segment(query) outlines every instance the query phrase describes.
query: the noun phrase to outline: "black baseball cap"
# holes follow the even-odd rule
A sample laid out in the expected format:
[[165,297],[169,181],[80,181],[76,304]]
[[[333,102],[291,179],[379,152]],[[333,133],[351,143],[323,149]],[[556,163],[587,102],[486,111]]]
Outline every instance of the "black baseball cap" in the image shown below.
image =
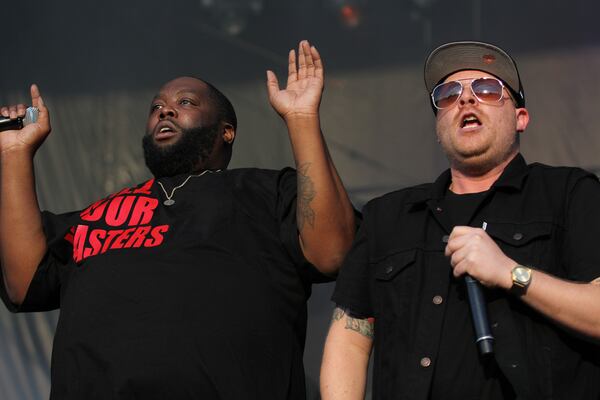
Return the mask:
[[449,75],[462,70],[479,70],[492,74],[504,82],[509,89],[519,107],[525,107],[525,96],[516,63],[510,55],[500,48],[488,43],[473,41],[458,41],[444,44],[433,50],[426,59],[424,70],[424,75],[426,87],[429,93]]

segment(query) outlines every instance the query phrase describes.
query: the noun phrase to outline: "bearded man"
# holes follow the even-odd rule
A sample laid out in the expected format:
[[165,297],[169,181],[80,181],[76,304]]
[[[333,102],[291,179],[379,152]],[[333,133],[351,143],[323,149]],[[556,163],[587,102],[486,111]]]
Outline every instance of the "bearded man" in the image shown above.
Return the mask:
[[[306,304],[312,283],[328,280],[337,270],[354,235],[354,212],[328,153],[320,130],[319,107],[323,86],[323,67],[318,51],[304,40],[296,51],[290,51],[287,89],[280,90],[274,73],[266,72],[270,103],[287,123],[297,170],[227,169],[237,128],[236,114],[229,100],[208,81],[183,76],[166,83],[152,101],[143,143],[145,161],[154,178],[100,200],[81,211],[59,215],[39,211],[34,185],[33,156],[50,131],[49,113],[36,85],[31,88],[32,104],[39,109],[39,120],[21,129],[1,133],[0,252],[4,287],[3,300],[15,312],[61,309],[53,349],[50,399],[305,399],[305,389],[302,357],[306,326]],[[0,114],[13,119],[25,113],[24,104],[0,108]]]

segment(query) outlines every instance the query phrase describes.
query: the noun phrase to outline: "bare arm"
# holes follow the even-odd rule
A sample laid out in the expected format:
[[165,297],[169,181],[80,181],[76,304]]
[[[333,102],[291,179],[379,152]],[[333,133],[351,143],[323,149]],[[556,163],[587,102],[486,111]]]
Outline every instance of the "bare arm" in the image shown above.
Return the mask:
[[[594,338],[600,339],[600,278],[588,283],[580,283],[563,280],[541,271],[533,270],[532,279],[525,295],[520,297],[523,301],[546,316],[571,329]],[[451,234],[446,250],[446,255],[450,256],[455,276],[460,276],[466,273],[472,276],[486,286],[491,287],[498,287],[508,290],[512,285],[511,271],[517,262],[506,256],[491,238],[482,229],[467,227],[456,227]]]
[[367,319],[352,318],[340,308],[335,308],[328,336],[326,341],[320,375],[321,395],[323,400],[355,400],[364,399],[366,387],[368,363],[372,346],[373,328],[373,322]]
[[543,314],[548,316],[564,326],[600,340],[600,278],[588,283],[581,283],[566,281],[537,270],[533,271],[532,280],[526,294],[522,296],[522,300]]
[[[38,122],[27,126],[20,130],[5,131],[0,134],[0,260],[4,282],[10,300],[17,305],[22,303],[37,267],[46,252],[46,239],[42,226],[41,216],[36,196],[33,161],[34,154],[50,131],[48,111],[41,97],[37,86],[32,85],[31,91],[32,105],[39,108]],[[5,106],[0,108],[0,112],[3,116],[13,118],[24,115],[26,107],[22,104],[15,106]]]
[[267,71],[267,85],[271,104],[286,122],[298,173],[298,186],[297,217],[300,240],[305,257],[322,272],[328,274],[335,274],[351,245],[355,230],[353,209],[344,187],[330,156],[320,127],[319,108],[323,87],[323,67],[319,52],[306,41],[302,41],[299,46],[297,64],[294,49],[289,52],[288,77],[286,90],[280,90],[276,75],[271,71]]

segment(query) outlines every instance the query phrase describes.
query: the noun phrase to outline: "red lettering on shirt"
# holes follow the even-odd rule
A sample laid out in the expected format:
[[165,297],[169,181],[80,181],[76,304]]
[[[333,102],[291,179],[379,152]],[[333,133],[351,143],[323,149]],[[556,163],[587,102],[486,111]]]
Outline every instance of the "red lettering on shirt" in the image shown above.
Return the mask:
[[109,248],[114,238],[123,232],[123,230],[109,230],[108,232],[107,230],[107,235],[102,248],[101,253],[105,253]]
[[88,230],[88,226],[84,225],[78,225],[76,231],[74,235],[73,250],[73,258],[77,263],[83,259],[84,249],[87,234]]
[[136,228],[130,228],[125,230],[114,240],[114,241],[110,248],[113,249],[119,249],[124,247],[124,243],[123,242],[129,238],[132,232],[136,230]]
[[116,197],[111,200],[107,210],[105,219],[107,224],[110,226],[119,226],[124,225],[131,211],[134,202],[136,198],[135,196],[119,196],[121,197]]
[[154,179],[150,179],[142,186],[138,188],[133,191],[134,194],[144,194],[149,195],[151,194],[151,190],[150,190],[154,182]]
[[167,232],[170,226],[166,225],[161,225],[153,228],[150,234],[152,238],[145,241],[144,244],[145,247],[153,247],[158,246],[162,243],[164,239],[163,234]]
[[147,234],[151,231],[152,227],[150,226],[141,226],[143,227],[138,227],[136,231],[131,236],[127,242],[124,247],[127,248],[133,247],[138,248],[142,246],[143,242],[146,238]]
[[108,203],[107,199],[103,199],[91,205],[79,215],[83,220],[92,222],[100,220]]
[[73,244],[73,259],[78,263],[85,259],[114,249],[150,247],[160,246],[164,241],[164,234],[169,231],[169,225],[152,226],[151,223],[159,203],[158,199],[149,196],[155,179],[151,179],[138,188],[127,188],[94,203],[81,212],[80,216],[81,220],[93,223],[103,221],[108,227],[118,227],[129,226],[125,229],[105,229],[104,225],[100,228],[96,228],[94,224],[73,226],[65,236],[65,240]]
[[87,253],[88,248],[84,253],[84,258],[85,258],[99,254],[102,247],[102,241],[106,236],[106,231],[103,229],[94,229],[89,236],[89,243],[91,247]]
[[144,225],[149,223],[154,215],[154,211],[158,205],[158,200],[154,198],[146,197],[139,197],[135,205],[128,225],[131,226]]

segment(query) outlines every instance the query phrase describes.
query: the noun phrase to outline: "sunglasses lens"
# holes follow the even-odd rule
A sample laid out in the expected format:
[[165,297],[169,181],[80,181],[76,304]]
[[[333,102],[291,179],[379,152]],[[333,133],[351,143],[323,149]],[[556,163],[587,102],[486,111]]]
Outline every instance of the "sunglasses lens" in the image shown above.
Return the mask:
[[460,82],[456,81],[452,81],[440,85],[435,88],[432,93],[432,97],[434,104],[437,108],[441,109],[449,107],[455,103],[461,95],[462,89]]
[[503,87],[500,81],[495,79],[485,78],[480,78],[473,81],[471,85],[473,92],[480,101],[487,102],[499,102],[502,98],[502,93]]

